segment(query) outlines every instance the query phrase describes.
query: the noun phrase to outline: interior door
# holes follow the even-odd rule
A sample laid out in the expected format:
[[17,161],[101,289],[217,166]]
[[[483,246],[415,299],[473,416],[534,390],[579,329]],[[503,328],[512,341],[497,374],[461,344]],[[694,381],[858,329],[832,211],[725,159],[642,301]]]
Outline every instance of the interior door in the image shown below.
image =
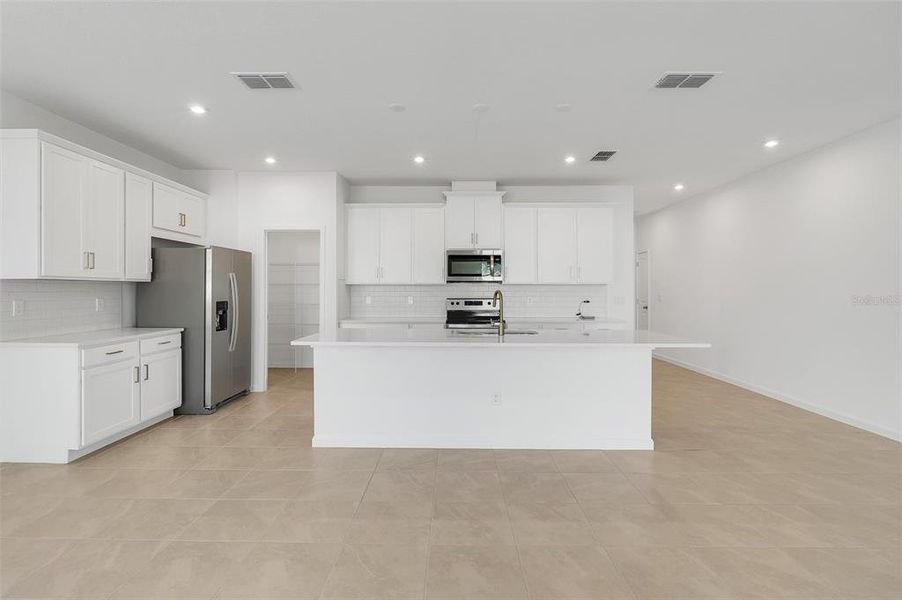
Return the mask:
[[447,199],[445,214],[445,235],[446,249],[468,249],[474,247],[475,243],[474,220],[474,199],[470,197],[451,197]]
[[122,278],[124,274],[124,206],[125,191],[124,170],[91,159],[88,166],[86,205],[88,232],[88,250],[93,253],[89,275],[98,278]]
[[580,283],[602,284],[609,283],[613,276],[613,214],[612,209],[605,207],[581,208],[577,210],[578,278]]
[[649,299],[650,292],[648,251],[644,250],[637,253],[636,266],[636,300],[637,304],[636,319],[636,329],[643,330],[649,329],[650,314],[649,311],[650,304]]
[[380,208],[366,208],[355,208],[347,210],[347,233],[348,241],[347,264],[347,283],[378,283],[380,221]]
[[576,226],[575,209],[567,208],[540,208],[537,212],[537,271],[539,283],[559,284],[566,283],[575,282],[577,260],[576,249]]
[[230,396],[250,390],[252,365],[251,360],[252,330],[252,256],[250,252],[232,251],[232,273],[234,273],[235,296],[237,303],[233,325],[235,329],[235,340],[231,354],[232,389]]
[[411,208],[381,208],[380,213],[381,224],[380,231],[380,283],[391,284],[411,283],[412,275],[412,219]]
[[504,253],[503,257],[504,277],[504,283],[513,284],[528,284],[536,282],[536,209],[515,207],[505,209],[504,220]]
[[88,272],[87,248],[83,245],[84,226],[83,222],[87,159],[76,153],[42,142],[42,211],[42,275],[50,277],[85,277]]

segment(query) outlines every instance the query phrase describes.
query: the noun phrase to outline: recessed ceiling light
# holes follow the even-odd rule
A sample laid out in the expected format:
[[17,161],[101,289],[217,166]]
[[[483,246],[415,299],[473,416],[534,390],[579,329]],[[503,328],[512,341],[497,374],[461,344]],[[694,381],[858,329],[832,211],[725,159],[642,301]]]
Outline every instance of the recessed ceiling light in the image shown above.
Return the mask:
[[413,158],[413,161],[417,164],[423,164],[425,161],[424,157],[420,155],[418,155]]
[[573,155],[569,155],[564,158],[566,163],[570,164],[574,163],[576,159],[575,158]]
[[198,115],[202,115],[206,113],[207,109],[203,106],[198,104],[194,104],[189,106],[189,110],[193,113]]
[[678,183],[674,185],[673,189],[678,192],[683,191],[685,186],[681,183]]
[[773,148],[777,147],[780,143],[778,139],[772,139],[765,142],[764,145],[767,148]]
[[572,108],[570,104],[568,103],[559,103],[554,106],[554,109],[559,112],[569,112]]
[[276,163],[277,162],[276,158],[272,156],[269,156],[264,159],[267,164],[272,165]]
[[389,110],[393,112],[401,112],[405,111],[407,107],[403,104],[397,103],[392,103],[388,105]]

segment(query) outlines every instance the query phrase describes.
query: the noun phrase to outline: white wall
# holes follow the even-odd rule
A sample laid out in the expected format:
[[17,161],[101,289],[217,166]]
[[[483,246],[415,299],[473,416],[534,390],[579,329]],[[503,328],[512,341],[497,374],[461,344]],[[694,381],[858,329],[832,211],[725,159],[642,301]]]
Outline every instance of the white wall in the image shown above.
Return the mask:
[[[253,252],[254,288],[253,305],[253,367],[252,388],[258,391],[266,388],[266,369],[264,355],[266,323],[264,275],[267,271],[264,255],[266,231],[312,228],[320,228],[324,239],[324,252],[322,258],[324,296],[323,327],[335,326],[337,322],[337,286],[324,283],[337,281],[337,194],[338,176],[335,172],[307,173],[240,172],[235,176],[237,185],[234,198],[237,206],[237,248]],[[229,197],[232,193],[224,183],[217,194],[211,195],[210,210],[218,205],[220,193]],[[211,230],[211,239],[223,239],[230,234]],[[231,227],[229,219],[223,218],[221,222],[226,228]],[[223,184],[224,175],[217,178]]]
[[[902,393],[900,386],[900,201],[900,123],[897,119],[741,179],[721,189],[638,219],[637,249],[651,249],[651,329],[713,343],[711,351],[667,351],[659,354],[685,365],[822,414],[898,439],[902,436]],[[883,299],[867,305],[855,299],[867,296]]]
[[181,183],[188,184],[183,176],[183,171],[177,167],[87,128],[75,122],[62,117],[11,93],[0,90],[0,128],[41,129],[70,141],[106,155]]

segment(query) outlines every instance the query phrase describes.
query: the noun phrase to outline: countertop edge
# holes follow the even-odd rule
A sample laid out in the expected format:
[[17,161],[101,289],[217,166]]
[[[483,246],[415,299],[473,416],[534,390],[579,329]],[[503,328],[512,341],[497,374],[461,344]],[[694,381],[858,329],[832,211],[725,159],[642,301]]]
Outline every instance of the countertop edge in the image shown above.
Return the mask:
[[[183,332],[185,328],[177,327],[170,328],[146,328],[153,330],[144,333],[114,334],[112,329],[109,337],[99,337],[91,340],[55,341],[51,339],[42,342],[40,338],[27,338],[20,340],[9,340],[0,342],[0,348],[43,347],[41,348],[56,347],[87,348],[127,341],[135,341]],[[86,334],[96,334],[101,332],[82,332]],[[64,334],[68,335],[78,335],[76,334]]]

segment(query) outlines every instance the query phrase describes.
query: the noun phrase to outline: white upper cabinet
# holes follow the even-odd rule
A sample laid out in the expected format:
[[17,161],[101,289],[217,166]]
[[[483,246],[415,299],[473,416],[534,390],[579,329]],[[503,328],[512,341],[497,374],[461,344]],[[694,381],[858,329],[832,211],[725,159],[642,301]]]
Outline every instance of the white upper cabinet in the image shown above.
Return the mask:
[[155,181],[153,188],[153,227],[186,235],[200,237],[205,234],[205,203],[203,199],[170,186]]
[[120,279],[124,278],[124,170],[94,160],[88,162],[87,190],[84,215],[86,247],[89,253],[89,276],[93,278]]
[[610,282],[613,276],[613,210],[609,207],[577,208],[577,252],[578,256],[577,277],[579,283],[590,284],[602,284]]
[[413,283],[424,284],[440,284],[445,283],[444,270],[445,252],[445,228],[444,224],[445,210],[441,207],[431,207],[413,209],[414,226],[413,259]]
[[505,283],[575,284],[605,284],[611,282],[613,275],[613,211],[611,207],[599,205],[573,206],[550,206],[530,207],[523,205],[507,205],[504,212],[505,250]]
[[445,241],[447,249],[492,248],[502,248],[502,220],[501,199],[503,192],[480,193],[468,192],[445,192],[446,199],[445,222]]
[[153,196],[152,191],[152,183],[149,179],[130,173],[126,173],[125,178],[125,279],[135,281],[149,281],[151,277],[151,229]]
[[[150,257],[150,235],[193,241],[205,232],[205,196],[185,192],[178,184],[166,185],[155,175],[37,130],[0,129],[0,242],[0,278],[32,279],[37,278],[65,279],[150,280]],[[173,193],[170,200],[164,192],[161,206],[171,206],[171,227],[182,235],[167,236],[165,230],[153,228],[156,217],[153,192],[156,185]]]
[[348,240],[347,261],[347,283],[379,283],[379,261],[380,229],[381,225],[380,208],[366,207],[348,207],[347,214],[347,236]]
[[576,220],[576,211],[569,208],[539,208],[537,215],[537,249],[538,253],[537,270],[539,282],[552,284],[563,283],[575,283],[577,263],[576,238],[577,229]]
[[[37,209],[41,219],[40,228],[36,233],[41,233],[41,265],[40,274],[49,277],[66,277],[87,278],[89,274],[89,256],[85,240],[86,182],[88,159],[80,155],[44,142],[40,147],[41,162],[40,179],[41,202]],[[5,232],[4,240],[11,238],[15,232]],[[2,176],[6,178],[8,174],[4,172]]]
[[347,284],[388,284],[443,283],[444,238],[444,209],[440,206],[382,205],[347,205]]
[[412,209],[402,207],[388,207],[380,209],[381,222],[380,229],[380,246],[379,250],[380,264],[380,272],[379,283],[390,284],[410,283],[412,279]]
[[535,283],[537,279],[536,268],[537,259],[536,240],[536,209],[521,207],[509,207],[504,209],[504,253],[503,257],[504,273],[504,282],[511,284],[524,284]]

